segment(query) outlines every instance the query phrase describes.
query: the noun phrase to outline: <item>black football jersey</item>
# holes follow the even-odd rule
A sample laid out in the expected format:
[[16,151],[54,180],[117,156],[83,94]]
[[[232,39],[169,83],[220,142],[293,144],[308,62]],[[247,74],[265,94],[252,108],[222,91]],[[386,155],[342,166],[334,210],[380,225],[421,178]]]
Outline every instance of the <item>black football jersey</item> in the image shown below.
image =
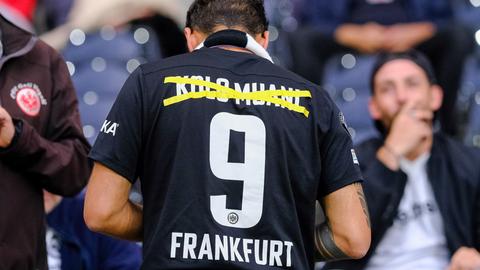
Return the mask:
[[340,188],[361,180],[359,168],[343,116],[326,93],[315,85],[253,54],[226,50],[219,48],[204,48],[188,54],[168,58],[156,63],[141,65],[127,80],[104,123],[90,156],[132,182],[140,179],[144,202],[144,261],[142,269],[314,269],[314,231],[315,201]]

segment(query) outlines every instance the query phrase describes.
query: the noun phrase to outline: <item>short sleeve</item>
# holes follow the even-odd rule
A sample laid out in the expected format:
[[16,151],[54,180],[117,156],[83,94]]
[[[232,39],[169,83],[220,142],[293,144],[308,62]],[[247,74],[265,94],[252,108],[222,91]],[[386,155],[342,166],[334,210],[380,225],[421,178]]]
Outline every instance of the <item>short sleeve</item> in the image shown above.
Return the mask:
[[318,195],[319,199],[343,187],[356,182],[362,182],[363,178],[361,174],[359,163],[353,148],[353,143],[346,124],[345,117],[329,98],[331,106],[330,117],[323,117],[327,123],[323,125],[327,128],[325,133],[324,133],[320,142],[321,166],[321,178],[319,186]]
[[143,110],[142,93],[142,79],[141,66],[132,73],[123,86],[112,108],[102,126],[99,134],[89,155],[90,158],[104,165],[124,177],[132,183],[134,183],[138,175],[137,168],[137,164],[141,150],[142,138],[142,114]]

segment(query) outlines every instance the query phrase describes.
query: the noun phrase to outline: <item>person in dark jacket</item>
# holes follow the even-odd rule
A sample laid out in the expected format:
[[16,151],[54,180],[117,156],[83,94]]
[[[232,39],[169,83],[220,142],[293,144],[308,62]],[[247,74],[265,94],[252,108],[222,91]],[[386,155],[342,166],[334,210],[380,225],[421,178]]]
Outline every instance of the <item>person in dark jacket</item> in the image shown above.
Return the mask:
[[304,0],[303,21],[309,27],[295,34],[291,43],[293,50],[293,71],[316,83],[322,83],[324,65],[331,56],[342,53],[369,54],[381,52],[400,52],[414,48],[426,54],[432,64],[440,86],[444,89],[445,96],[439,115],[443,130],[449,134],[455,134],[457,130],[454,114],[457,94],[460,83],[464,60],[472,50],[474,42],[472,36],[464,27],[453,22],[453,9],[449,0],[438,0],[434,1],[414,0]]
[[356,148],[365,180],[365,190],[372,221],[372,246],[363,260],[331,263],[325,269],[436,269],[440,270],[473,269],[480,269],[480,150],[467,147],[439,132],[434,132],[433,124],[434,114],[442,104],[442,90],[437,84],[428,60],[420,53],[413,51],[403,53],[393,53],[381,55],[374,66],[371,82],[373,93],[369,107],[372,116],[384,137],[367,141]]
[[136,270],[140,269],[141,259],[141,247],[135,243],[117,239],[93,232],[88,229],[83,218],[84,193],[80,194],[73,198],[66,198],[44,191],[45,210],[47,214],[47,247],[49,270]]
[[79,192],[85,185],[91,170],[91,165],[87,158],[89,147],[82,133],[75,92],[72,86],[66,65],[60,56],[51,48],[27,32],[22,30],[0,15],[0,100],[0,269],[30,270],[34,269],[47,270],[43,199],[42,189],[65,196],[71,196]]

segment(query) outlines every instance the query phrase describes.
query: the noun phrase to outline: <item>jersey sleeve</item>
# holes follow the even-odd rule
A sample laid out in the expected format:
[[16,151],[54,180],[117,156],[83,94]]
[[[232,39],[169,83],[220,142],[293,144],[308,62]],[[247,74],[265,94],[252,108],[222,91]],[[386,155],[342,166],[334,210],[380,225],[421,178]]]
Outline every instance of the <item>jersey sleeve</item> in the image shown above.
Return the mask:
[[318,125],[323,126],[322,139],[320,140],[321,168],[321,180],[319,185],[318,196],[319,199],[343,187],[356,182],[362,182],[363,178],[361,174],[359,163],[353,148],[353,143],[343,114],[331,100],[327,98],[328,102],[331,106],[325,106],[330,110],[322,112],[328,116],[322,118],[325,123]]
[[138,175],[137,168],[137,164],[141,149],[142,135],[142,114],[143,110],[142,93],[143,86],[141,66],[132,73],[123,86],[118,96],[101,128],[100,132],[89,155],[91,159],[104,165],[133,183],[134,183]]

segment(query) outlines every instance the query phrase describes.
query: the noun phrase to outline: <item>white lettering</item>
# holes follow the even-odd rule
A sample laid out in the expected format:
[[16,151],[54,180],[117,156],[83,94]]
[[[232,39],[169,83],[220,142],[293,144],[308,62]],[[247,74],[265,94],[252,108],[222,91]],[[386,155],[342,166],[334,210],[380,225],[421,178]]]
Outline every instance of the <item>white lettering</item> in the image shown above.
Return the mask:
[[[171,237],[170,258],[174,259],[180,256],[184,259],[201,260],[229,261],[234,262],[254,263],[258,265],[280,266],[293,267],[292,255],[294,246],[290,241],[252,239],[236,238],[231,236],[211,235],[207,233],[203,234],[201,244],[199,245],[199,237],[194,233],[171,232]],[[178,248],[181,251],[177,252]]]
[[[274,84],[270,84],[269,87],[268,91],[269,90],[277,90],[276,86]],[[266,102],[266,106],[271,106],[271,102]],[[279,105],[277,104],[274,106],[278,107]]]
[[253,253],[250,247],[248,247],[248,245],[253,243],[253,240],[251,239],[244,239],[243,244],[243,251],[245,259],[245,262],[250,262],[249,258],[249,254]]
[[[198,92],[202,92],[205,91],[204,86],[196,86],[195,84],[191,84],[191,92],[196,92],[196,87],[198,87]],[[203,77],[199,76],[192,76],[191,79],[200,80],[204,81],[203,80]]]
[[[178,96],[183,94],[187,94],[188,92],[188,91],[185,84],[181,84],[177,83],[176,86],[176,90],[177,94],[176,95]],[[184,78],[188,78],[188,76],[184,76]]]
[[240,242],[240,240],[242,239],[238,238],[229,237],[230,243],[230,254],[232,261],[235,261],[235,256],[239,262],[243,262],[244,261],[238,251],[238,246]]
[[227,236],[223,236],[223,242],[219,235],[215,235],[215,260],[220,260],[220,251],[222,255],[224,260],[228,261],[229,260],[228,253],[228,240]]
[[197,235],[193,233],[185,233],[184,244],[183,257],[184,259],[188,259],[189,257],[193,259],[196,259],[194,250],[196,246],[197,242]]
[[[256,250],[254,251],[255,257],[255,262],[260,265],[266,265],[267,263],[268,244],[268,240],[263,240],[263,248],[261,253],[260,250],[261,247],[260,242],[262,240],[255,240],[254,249]],[[260,253],[262,256],[262,258],[260,258]]]
[[106,119],[102,125],[100,132],[102,132],[106,134],[111,134],[114,136],[116,135],[116,131],[120,124],[112,122],[107,120]]
[[111,133],[114,137],[116,134],[116,130],[119,125],[120,124],[114,123],[112,123],[112,124],[108,130],[107,130],[106,134],[110,134]]
[[180,243],[177,242],[178,238],[183,237],[183,233],[173,232],[172,235],[171,245],[171,249],[170,258],[175,258],[176,256],[176,249],[180,247],[181,246]]
[[293,244],[293,243],[289,241],[285,241],[284,244],[286,247],[286,256],[287,254],[286,261],[286,265],[287,267],[291,267],[292,266],[291,255]]
[[100,132],[106,133],[107,129],[111,122],[112,121],[105,120],[103,124],[102,125]]
[[[253,83],[252,86],[252,92],[263,91],[265,91],[265,84],[263,83],[258,84],[258,86],[257,85],[257,83]],[[253,100],[253,105],[265,105],[265,101],[261,100],[262,101],[257,100]],[[258,87],[259,86],[259,88],[256,87]]]
[[[217,84],[227,87],[229,87],[230,83],[229,80],[228,80],[224,78],[218,78],[216,81]],[[228,98],[219,98],[221,97],[217,98],[218,101],[226,103],[228,100]]]
[[213,259],[212,252],[212,250],[210,240],[210,238],[208,234],[204,234],[204,236],[201,244],[200,249],[198,256],[198,259],[201,260],[206,255],[209,261]]
[[270,252],[269,265],[272,266],[276,266],[274,265],[281,266],[282,266],[281,258],[280,258],[283,252],[283,247],[282,249],[283,244],[281,241],[273,240],[271,240],[270,243]]
[[[291,103],[293,103],[293,97],[285,96],[280,97],[285,101]],[[288,88],[289,93],[290,92],[293,92],[293,89],[292,88]],[[283,86],[281,86],[282,91],[283,90],[285,90],[287,89]],[[282,107],[283,109],[283,106]]]
[[[243,90],[239,83],[235,83],[235,89],[237,92],[244,93],[249,93],[250,91],[250,84],[244,84]],[[251,105],[251,101],[247,99],[246,101],[245,99],[246,105]],[[236,103],[237,105],[240,104],[240,100],[238,99],[236,99]]]

